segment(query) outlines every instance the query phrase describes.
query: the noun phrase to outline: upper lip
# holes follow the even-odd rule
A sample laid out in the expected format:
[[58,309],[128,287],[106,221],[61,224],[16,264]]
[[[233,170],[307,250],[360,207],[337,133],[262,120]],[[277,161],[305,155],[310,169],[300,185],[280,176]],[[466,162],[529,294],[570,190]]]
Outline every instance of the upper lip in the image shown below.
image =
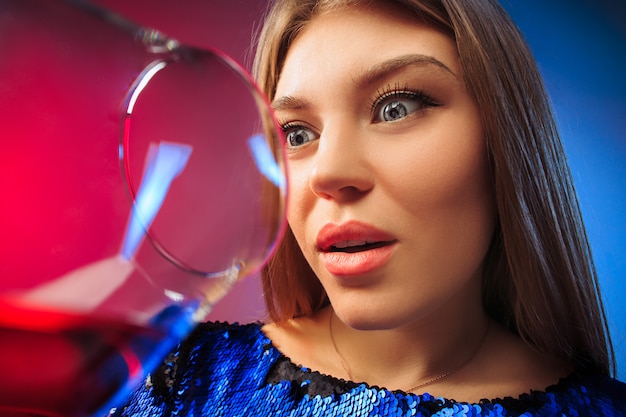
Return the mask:
[[377,244],[379,245],[392,243],[397,241],[392,235],[371,225],[357,221],[349,221],[342,224],[329,223],[322,227],[317,236],[316,240],[316,244],[319,250],[323,252],[327,252],[335,250],[347,249],[366,245]]

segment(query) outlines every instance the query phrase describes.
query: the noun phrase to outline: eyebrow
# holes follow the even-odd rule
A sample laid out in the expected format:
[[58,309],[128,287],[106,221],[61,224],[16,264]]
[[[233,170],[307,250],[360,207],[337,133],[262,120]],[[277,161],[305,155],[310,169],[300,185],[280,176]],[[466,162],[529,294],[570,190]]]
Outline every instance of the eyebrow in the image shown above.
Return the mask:
[[304,100],[296,97],[290,96],[284,96],[275,100],[271,103],[271,107],[276,111],[285,110],[295,110],[293,111],[302,110],[308,108],[308,103]]
[[434,66],[455,77],[458,78],[456,74],[447,66],[439,60],[429,55],[417,54],[409,54],[392,58],[376,64],[369,68],[361,75],[355,79],[356,84],[361,87],[375,82],[391,73],[409,66]]
[[[442,62],[432,56],[419,54],[409,54],[392,58],[376,64],[368,69],[354,80],[359,88],[366,86],[375,82],[389,74],[409,66],[427,66],[432,65],[451,75],[456,78],[458,78],[456,74],[447,66]],[[304,110],[308,108],[309,104],[306,100],[292,96],[284,96],[275,100],[271,103],[271,107],[276,111],[287,110]]]

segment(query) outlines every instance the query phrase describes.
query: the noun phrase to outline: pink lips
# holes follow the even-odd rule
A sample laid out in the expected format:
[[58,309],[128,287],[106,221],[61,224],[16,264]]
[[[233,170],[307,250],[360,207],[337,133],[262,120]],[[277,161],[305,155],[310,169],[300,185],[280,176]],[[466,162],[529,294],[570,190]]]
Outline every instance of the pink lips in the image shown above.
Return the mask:
[[391,256],[396,240],[393,236],[374,227],[357,221],[351,221],[340,225],[328,224],[323,227],[318,234],[316,242],[318,249],[321,253],[324,265],[331,274],[338,275],[358,275],[370,272],[384,265]]

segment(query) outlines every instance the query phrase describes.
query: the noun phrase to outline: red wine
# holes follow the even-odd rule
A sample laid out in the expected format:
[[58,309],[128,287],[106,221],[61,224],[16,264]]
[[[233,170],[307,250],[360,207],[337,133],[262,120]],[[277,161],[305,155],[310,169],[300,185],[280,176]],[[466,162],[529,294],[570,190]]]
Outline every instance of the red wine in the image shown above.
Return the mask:
[[134,325],[53,311],[36,310],[22,307],[0,300],[0,415],[4,417],[13,416],[31,416],[82,417],[107,414],[109,408],[120,404],[135,386],[143,381],[145,375],[156,367],[162,359],[191,328],[193,308],[182,306],[170,306],[145,326]]

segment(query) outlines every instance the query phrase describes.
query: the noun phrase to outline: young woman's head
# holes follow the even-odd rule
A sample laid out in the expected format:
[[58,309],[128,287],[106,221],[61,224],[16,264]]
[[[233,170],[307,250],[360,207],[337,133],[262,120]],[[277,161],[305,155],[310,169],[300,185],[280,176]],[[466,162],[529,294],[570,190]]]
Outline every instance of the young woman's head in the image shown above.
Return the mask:
[[487,312],[539,350],[574,362],[578,367],[608,372],[610,365],[605,324],[589,250],[566,163],[536,65],[516,27],[494,0],[390,1],[336,0],[279,0],[271,11],[260,38],[255,65],[256,78],[274,105],[287,137],[290,185],[289,231],[263,275],[269,314],[277,321],[314,313],[330,300],[340,316],[355,327],[372,328],[401,324],[403,319],[431,314],[442,305],[477,300]]

